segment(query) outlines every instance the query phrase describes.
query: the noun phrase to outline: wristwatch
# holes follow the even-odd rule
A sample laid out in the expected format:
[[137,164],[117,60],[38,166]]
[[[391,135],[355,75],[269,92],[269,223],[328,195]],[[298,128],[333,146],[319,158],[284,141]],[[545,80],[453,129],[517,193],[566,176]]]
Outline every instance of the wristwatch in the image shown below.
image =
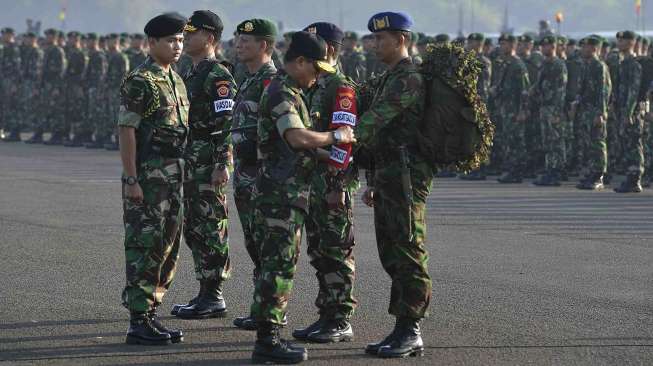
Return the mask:
[[122,183],[125,184],[129,185],[131,186],[136,184],[137,182],[137,178],[134,176],[123,176],[122,179]]
[[340,132],[339,130],[335,130],[334,132],[333,130],[333,137],[336,143],[338,144],[342,141],[342,137]]

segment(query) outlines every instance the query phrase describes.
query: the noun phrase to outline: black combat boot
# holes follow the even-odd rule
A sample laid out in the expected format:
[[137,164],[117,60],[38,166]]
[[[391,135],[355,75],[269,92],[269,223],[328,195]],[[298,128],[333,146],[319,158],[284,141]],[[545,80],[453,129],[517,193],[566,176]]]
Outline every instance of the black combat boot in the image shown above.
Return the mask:
[[641,182],[642,187],[646,188],[650,188],[651,186],[651,177],[649,174],[645,174],[643,178],[642,179],[642,184]]
[[419,325],[419,319],[405,318],[401,318],[399,321],[399,326],[397,332],[397,336],[389,343],[381,347],[378,352],[378,356],[382,358],[402,358],[410,356],[423,356],[424,352],[424,346]]
[[54,133],[53,133],[49,140],[43,142],[44,145],[59,145],[63,144],[64,140],[63,139],[63,135],[60,133],[56,132]]
[[631,174],[626,176],[626,180],[618,187],[614,188],[614,191],[618,193],[638,193],[642,192],[642,188],[639,177]]
[[306,340],[308,336],[312,333],[318,331],[325,324],[327,320],[324,316],[320,315],[319,319],[307,327],[294,330],[292,333],[293,337],[300,340]]
[[165,327],[161,322],[157,315],[156,310],[153,310],[148,313],[148,318],[155,329],[162,333],[166,333],[170,335],[172,343],[179,343],[183,342],[183,334],[182,330],[172,329]]
[[30,144],[38,144],[43,143],[43,132],[39,131],[34,132],[34,133],[31,138],[25,141],[25,143]]
[[497,180],[498,182],[504,184],[515,184],[522,183],[523,181],[522,177],[520,175],[510,172],[505,172],[507,173],[503,173]]
[[379,349],[384,346],[390,344],[398,336],[398,332],[400,323],[400,321],[397,317],[395,325],[391,333],[385,338],[379,342],[375,343],[368,344],[365,349],[365,353],[372,355],[378,355]]
[[150,345],[169,345],[171,342],[171,336],[167,333],[163,333],[154,327],[147,315],[144,313],[131,313],[130,326],[127,333],[126,342],[127,344]]
[[[257,323],[254,317],[251,315],[246,317],[238,317],[233,320],[234,326],[243,330],[253,331],[257,330]],[[281,327],[285,327],[288,322],[287,314],[285,314],[280,325]]]
[[68,147],[80,147],[84,146],[84,144],[89,142],[90,140],[89,135],[85,134],[75,134],[71,140],[66,142],[64,142],[63,146]]
[[577,189],[586,190],[593,190],[598,191],[604,189],[603,178],[603,174],[599,173],[595,173],[589,175],[584,179],[579,182],[576,186]]
[[293,347],[288,341],[281,339],[279,332],[279,326],[267,322],[265,323],[260,323],[257,332],[257,338],[252,356],[252,362],[259,364],[275,363],[282,364],[294,364],[299,363],[308,359],[308,355],[305,348],[297,347]]
[[334,320],[336,319],[330,319],[322,324],[322,326],[316,331],[310,333],[306,339],[311,342],[320,343],[327,343],[348,342],[352,341],[354,336],[352,327],[349,321],[345,319]]
[[459,175],[459,179],[463,180],[476,181],[481,181],[486,180],[486,176],[482,170],[483,169],[478,169],[466,174],[461,174]]
[[182,308],[187,307],[193,305],[195,305],[204,294],[204,281],[200,281],[200,287],[198,295],[191,299],[188,303],[184,304],[174,304],[171,311],[171,315],[177,315],[178,311]]
[[5,136],[3,139],[4,142],[18,142],[22,141],[20,135],[21,134],[17,131],[13,131],[8,134],[10,135]]
[[204,294],[200,297],[196,303],[190,306],[180,308],[176,314],[179,318],[186,319],[202,319],[222,317],[226,317],[227,311],[225,301],[222,295],[222,288],[221,284],[214,281],[206,281],[204,285]]
[[84,144],[84,147],[88,149],[103,149],[104,147],[105,139],[104,139],[100,137],[96,137],[95,141],[87,142],[89,143]]

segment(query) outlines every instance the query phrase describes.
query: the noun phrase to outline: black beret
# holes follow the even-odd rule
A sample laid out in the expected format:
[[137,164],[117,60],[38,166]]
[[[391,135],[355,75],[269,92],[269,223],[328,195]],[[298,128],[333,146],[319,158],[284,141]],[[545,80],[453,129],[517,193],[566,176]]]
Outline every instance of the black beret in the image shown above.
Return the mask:
[[335,72],[334,68],[326,62],[327,56],[326,43],[322,38],[315,34],[304,31],[296,32],[292,35],[291,42],[286,53],[286,58],[291,60],[297,57],[302,56],[308,59],[315,61],[316,65],[321,69],[328,72]]
[[[244,21],[238,25],[236,30],[237,34],[241,34],[257,36],[266,37],[277,37],[277,28],[275,24],[271,21],[266,19],[250,19],[245,21]],[[286,37],[287,32],[284,36]]]
[[448,34],[439,34],[435,36],[435,42],[441,43],[445,42],[449,42],[450,40],[450,38]]
[[513,35],[505,33],[503,33],[499,38],[499,42],[505,41],[513,43],[516,41],[516,37]]
[[467,39],[470,41],[484,41],[485,38],[483,34],[481,33],[472,33],[468,35]]
[[208,10],[198,10],[193,13],[183,31],[190,32],[194,32],[200,29],[203,29],[215,33],[219,36],[221,36],[223,29],[223,23],[220,17],[216,14]]
[[334,24],[326,22],[317,22],[309,25],[303,30],[310,33],[316,34],[324,40],[328,42],[333,42],[341,45],[344,38],[344,34],[342,30]]
[[147,36],[156,38],[165,37],[177,34],[182,33],[187,22],[187,19],[180,14],[175,12],[171,13],[164,13],[153,18],[144,26],[144,32]]
[[346,33],[345,31],[345,39],[349,39],[357,41],[359,39],[359,35],[355,32],[351,31],[347,31]]
[[401,12],[381,12],[372,16],[368,22],[368,29],[370,32],[389,31],[410,31],[414,23],[411,17],[407,13]]
[[10,27],[5,27],[7,28],[3,28],[0,32],[2,34],[15,34],[15,33],[14,29]]
[[624,32],[619,32],[621,33],[621,37],[618,36],[618,38],[629,40],[635,40],[637,36],[635,32],[631,31],[622,31]]
[[95,40],[99,39],[98,34],[93,32],[87,34],[87,39],[91,40]]

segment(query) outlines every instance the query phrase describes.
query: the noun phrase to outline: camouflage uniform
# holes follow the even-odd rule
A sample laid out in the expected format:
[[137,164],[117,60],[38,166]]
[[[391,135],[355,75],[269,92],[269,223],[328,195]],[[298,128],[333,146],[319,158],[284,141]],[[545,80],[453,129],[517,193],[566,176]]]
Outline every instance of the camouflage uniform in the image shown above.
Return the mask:
[[368,80],[380,76],[386,71],[387,67],[381,62],[378,59],[374,52],[368,52],[364,55],[366,63],[365,68],[367,74],[365,80]]
[[40,116],[44,119],[38,130],[41,132],[46,129],[50,129],[55,134],[65,137],[65,123],[64,119],[65,113],[65,105],[64,100],[65,96],[64,83],[64,76],[66,68],[66,62],[65,53],[63,48],[55,44],[47,47],[44,53],[42,83],[41,99],[42,105]]
[[137,144],[137,177],[144,194],[143,204],[135,203],[123,196],[124,212],[126,268],[126,286],[122,295],[123,303],[132,313],[143,313],[153,310],[160,304],[165,293],[171,284],[174,276],[179,247],[183,214],[182,199],[183,165],[182,155],[188,131],[188,102],[183,81],[172,69],[167,73],[150,59],[128,75],[120,90],[121,104],[117,125],[136,128]]
[[575,123],[578,127],[577,146],[577,160],[579,164],[585,163],[590,175],[601,175],[607,172],[607,121],[608,105],[612,88],[608,66],[600,60],[597,55],[584,62],[582,70],[581,80],[578,98],[578,106]]
[[225,135],[211,136],[212,132],[229,128],[236,90],[233,78],[227,69],[215,59],[203,59],[184,78],[190,101],[189,123],[190,127],[190,139],[185,154],[186,163],[188,168],[188,179],[184,184],[184,238],[193,255],[196,277],[199,281],[209,281],[219,287],[230,275],[226,189],[223,185],[218,187],[211,185],[211,176],[215,167],[219,165],[225,168],[230,165],[231,153],[229,145],[225,143]]
[[566,168],[575,170],[580,162],[576,161],[577,153],[577,144],[578,128],[571,117],[572,105],[576,100],[579,92],[581,75],[583,62],[578,52],[569,57],[565,60],[568,76],[565,97],[565,106],[564,111],[561,117],[562,119],[567,162]]
[[477,83],[477,90],[478,94],[485,103],[488,103],[490,87],[492,78],[492,63],[489,58],[485,57],[482,53],[477,54],[477,58],[483,67],[482,71],[479,75],[479,79]]
[[260,168],[256,181],[256,224],[260,229],[260,257],[261,273],[256,283],[251,313],[258,322],[282,325],[299,255],[301,236],[305,221],[309,204],[310,186],[316,164],[314,152],[309,150],[291,150],[282,136],[286,130],[297,128],[311,128],[311,122],[302,89],[287,74],[279,73],[264,91],[259,104],[258,135],[257,149],[259,158]]
[[129,64],[131,68],[135,68],[142,64],[147,58],[147,54],[141,49],[129,48],[125,51],[125,53],[128,57],[129,61]]
[[84,84],[86,96],[86,115],[96,136],[96,141],[103,139],[101,135],[105,129],[104,124],[108,119],[107,115],[106,100],[106,91],[104,87],[107,69],[107,60],[106,53],[101,49],[89,51],[89,60],[84,80]]
[[642,142],[643,133],[645,108],[643,107],[644,101],[639,99],[642,71],[642,67],[636,59],[634,55],[626,55],[619,67],[618,79],[618,83],[615,89],[615,106],[617,121],[619,128],[620,136],[620,140],[623,145],[623,158],[627,175],[640,180],[644,171],[643,140]]
[[[426,316],[431,297],[432,284],[427,270],[428,254],[425,243],[426,225],[425,218],[427,197],[430,191],[433,174],[432,164],[419,154],[415,145],[418,124],[424,109],[424,81],[410,59],[404,59],[385,74],[373,99],[370,109],[362,115],[355,130],[358,142],[364,147],[369,148],[374,158],[375,168],[373,182],[374,190],[374,217],[378,251],[382,265],[392,280],[389,313],[400,318],[420,319]],[[400,178],[402,171],[399,150],[403,144],[408,152],[411,187],[404,187]],[[406,201],[410,195],[412,200]]]
[[[25,47],[21,62],[21,71],[20,73],[21,81],[19,85],[19,112],[18,125],[12,127],[19,131],[23,128],[35,128],[37,114],[35,114],[34,105],[35,101],[41,99],[40,94],[40,89],[39,84],[42,76],[43,58],[43,51],[37,47]],[[13,128],[7,128],[11,131]]]
[[[543,128],[542,126],[543,122],[540,118],[540,112],[538,104],[531,101],[530,100],[527,113],[528,115],[525,123],[524,132],[525,144],[527,155],[526,169],[532,173],[537,169],[540,169],[546,150],[542,144],[544,140],[542,134]],[[528,57],[523,57],[522,60],[528,71],[528,77],[529,81],[534,82],[538,79],[538,75],[542,67],[543,59],[542,54],[533,51]]]
[[[319,163],[313,175],[309,203],[309,215],[306,219],[306,231],[308,247],[308,254],[315,269],[319,285],[319,291],[315,302],[320,314],[328,319],[349,319],[353,313],[357,302],[353,295],[353,288],[355,276],[355,262],[353,252],[354,245],[353,202],[353,195],[359,187],[358,176],[358,169],[352,164],[344,171],[335,176],[329,173],[326,163]],[[329,125],[337,112],[346,113],[356,109],[356,94],[353,83],[341,73],[321,74],[308,96],[310,113],[314,130],[324,132],[329,130]],[[329,207],[326,196],[334,192],[345,192],[345,208]],[[350,103],[341,103],[342,98],[346,98]],[[345,105],[346,109],[340,105]]]
[[[234,152],[234,172],[233,183],[234,199],[244,235],[245,246],[254,266],[254,278],[258,275],[260,268],[259,246],[254,239],[255,188],[257,169],[257,162],[256,147],[257,139],[256,128],[248,128],[243,130],[233,132],[231,136]],[[245,81],[239,85],[238,92],[236,96],[233,117],[233,127],[256,126],[259,110],[259,102],[264,89],[277,71],[272,62],[263,65],[254,75],[249,75]]]
[[545,167],[548,172],[559,172],[565,168],[565,162],[566,156],[563,113],[564,109],[566,88],[567,84],[567,69],[564,61],[556,57],[544,60],[535,87],[534,100],[539,109],[539,120],[541,124],[542,145],[545,150]]
[[[613,174],[618,173],[622,173],[624,168],[623,163],[623,144],[620,137],[619,126],[616,113],[617,113],[614,99],[617,93],[613,93],[610,101],[608,113],[607,130],[608,162],[608,171]],[[620,52],[616,51],[608,54],[605,62],[609,68],[611,84],[616,91],[618,85],[619,67],[623,60],[623,56]]]
[[66,52],[67,66],[65,76],[65,118],[66,134],[72,129],[76,139],[79,137],[90,137],[93,131],[92,126],[85,112],[86,98],[84,87],[82,83],[88,62],[88,57],[81,48],[69,47]]
[[176,64],[174,64],[174,68],[177,73],[183,77],[185,77],[191,70],[193,66],[193,62],[192,57],[185,53],[183,53],[180,58]]
[[342,52],[339,59],[341,67],[343,74],[349,77],[358,83],[364,82],[367,75],[366,66],[366,59],[362,52],[356,50],[346,51],[348,50]]
[[19,86],[21,83],[21,65],[20,50],[18,45],[14,43],[5,44],[0,54],[0,129],[7,131],[15,131],[19,129],[20,123],[19,103],[20,91]]
[[119,110],[120,87],[124,77],[129,71],[129,61],[127,56],[121,51],[107,51],[107,71],[105,79],[105,89],[104,91],[106,100],[105,104],[107,108],[106,111],[106,120],[101,124],[101,128],[96,134],[96,140],[108,143],[111,141],[111,136],[115,134],[115,121],[117,121]]

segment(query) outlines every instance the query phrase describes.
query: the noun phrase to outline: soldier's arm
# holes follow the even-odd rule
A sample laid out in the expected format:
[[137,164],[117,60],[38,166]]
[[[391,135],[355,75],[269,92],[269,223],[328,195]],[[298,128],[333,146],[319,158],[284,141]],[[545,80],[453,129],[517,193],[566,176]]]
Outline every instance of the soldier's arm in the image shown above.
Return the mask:
[[626,106],[627,116],[633,116],[638,101],[642,75],[642,70],[641,65],[636,60],[631,63],[630,81],[629,85],[628,96]]
[[[210,117],[212,120],[210,124],[215,127],[215,131],[226,130],[231,129],[234,104],[234,100],[237,90],[236,84],[232,75],[221,65],[216,65],[205,82],[204,88],[211,102],[211,112]],[[218,137],[215,143],[215,149],[213,153],[213,161],[217,164],[231,165],[232,148],[231,139],[229,135]]]
[[557,73],[557,79],[555,85],[556,85],[555,96],[555,102],[554,104],[557,111],[563,111],[565,103],[566,97],[566,90],[568,79],[568,74],[566,66],[564,63],[560,63],[560,68]]
[[60,79],[63,79],[65,75],[66,71],[66,59],[65,54],[63,50],[59,50],[59,51],[56,58],[55,59],[56,64],[55,66],[57,69],[57,74]]

